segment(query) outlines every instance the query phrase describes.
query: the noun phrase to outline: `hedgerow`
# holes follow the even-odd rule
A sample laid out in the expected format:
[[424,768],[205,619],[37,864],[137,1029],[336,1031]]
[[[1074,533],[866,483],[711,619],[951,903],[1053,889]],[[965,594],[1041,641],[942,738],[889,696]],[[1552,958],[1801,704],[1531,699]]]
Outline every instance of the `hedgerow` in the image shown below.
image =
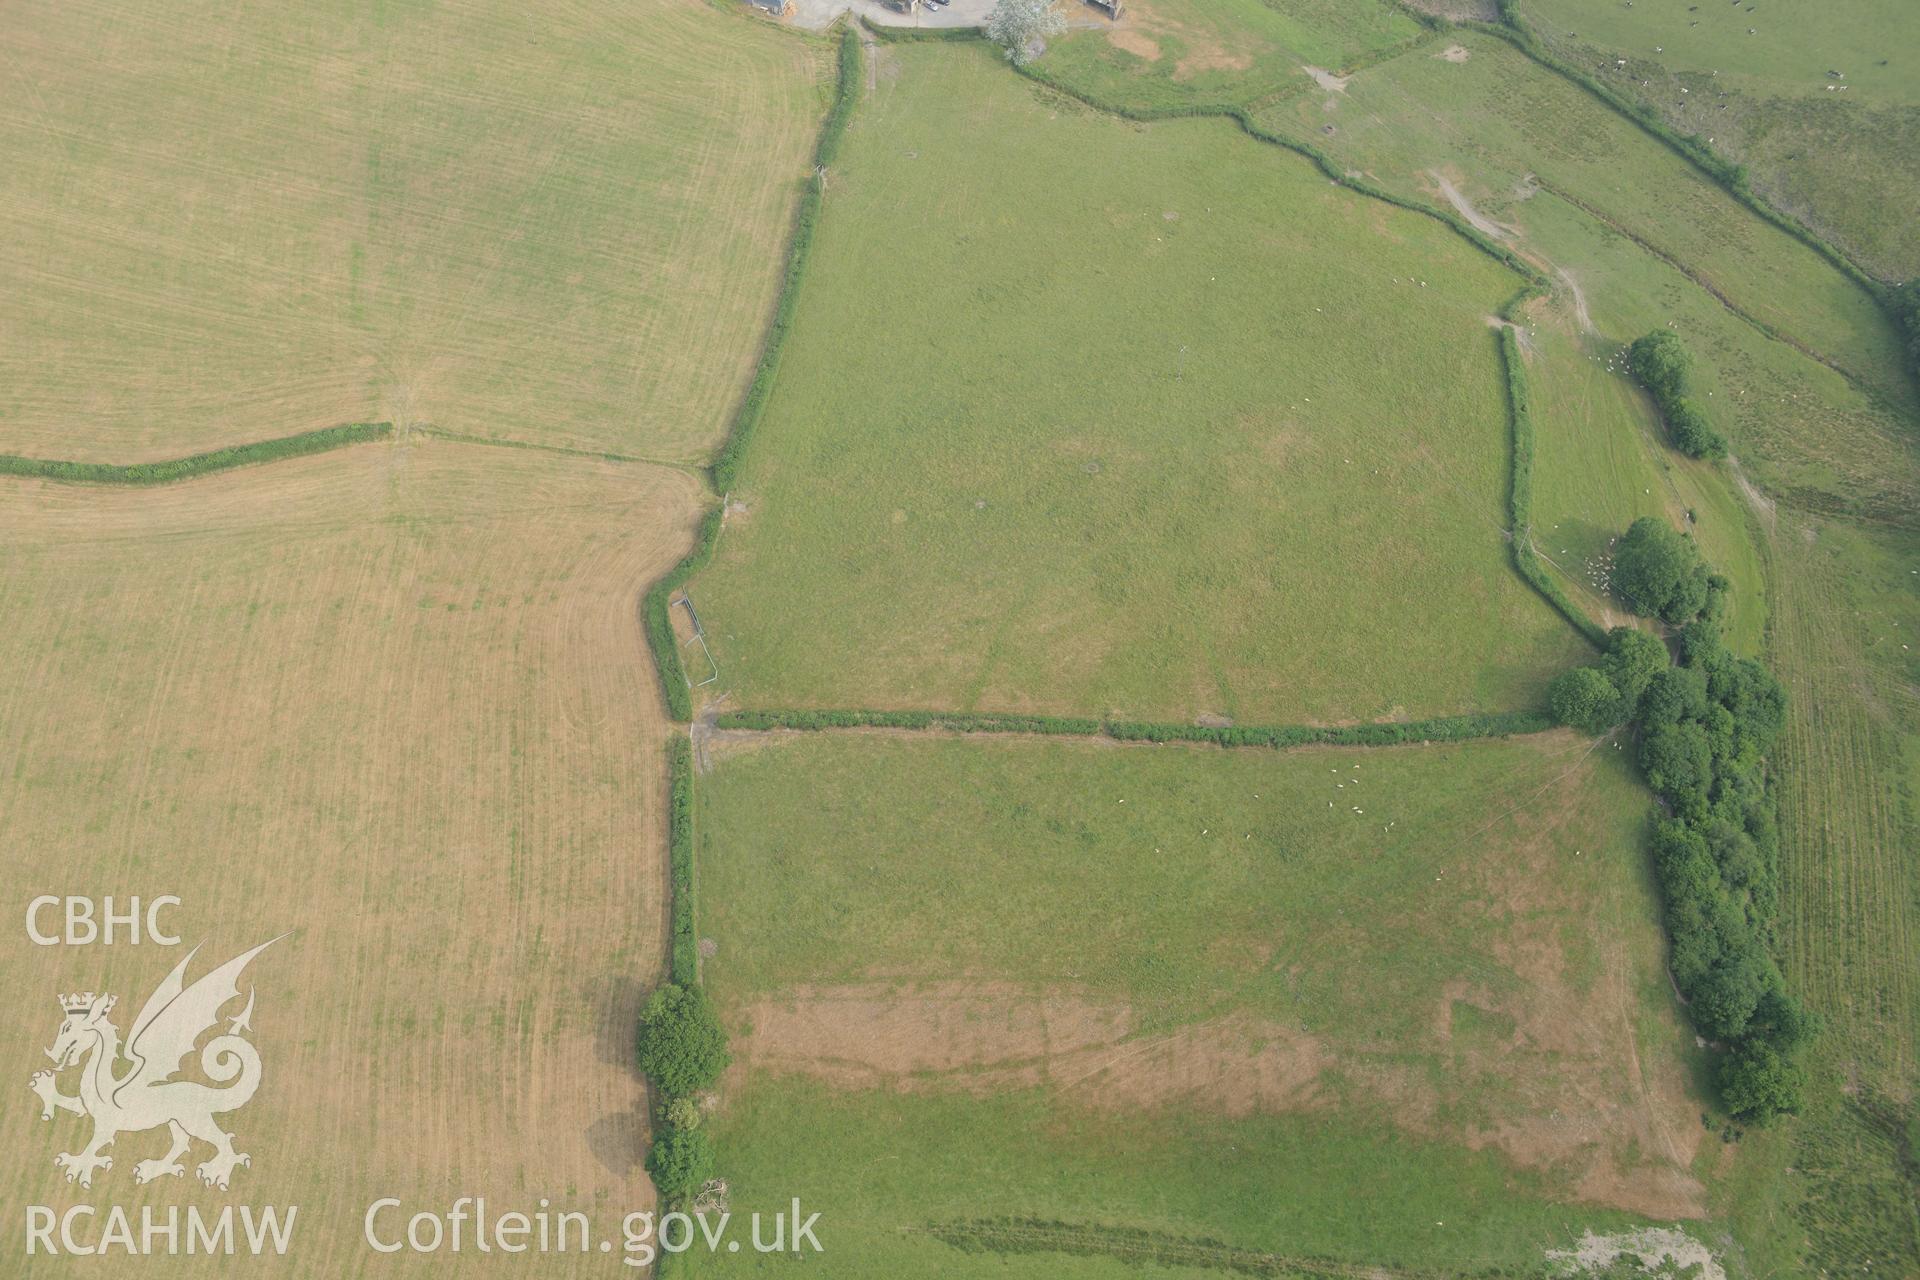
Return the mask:
[[656,990],[643,1010],[636,1042],[638,1064],[656,1090],[655,1137],[646,1165],[663,1199],[675,1205],[694,1197],[712,1176],[716,1157],[707,1134],[698,1131],[701,1112],[693,1096],[713,1083],[731,1060],[726,1033],[699,980],[692,824],[693,778],[691,745],[684,736],[676,736],[669,742],[669,892],[670,948],[669,981]]
[[1920,281],[1910,280],[1887,290],[1889,309],[1899,323],[1910,367],[1916,376],[1920,376]]
[[153,485],[169,483],[228,469],[321,452],[384,438],[392,433],[392,423],[380,422],[341,425],[152,463],[124,464],[50,460],[0,454],[0,473],[65,482],[128,485]]
[[892,43],[986,41],[984,31],[978,27],[924,28],[898,27],[879,23],[863,24],[870,33],[879,40]]
[[669,804],[669,912],[671,924],[670,978],[675,984],[690,985],[698,982],[698,963],[692,829],[692,750],[687,738],[675,734],[669,744],[668,756],[670,787]]
[[924,711],[802,710],[726,712],[717,718],[717,727],[759,730],[785,729],[806,731],[861,727],[944,730],[967,733],[1024,733],[1076,736],[1099,736],[1124,741],[1207,743],[1224,747],[1260,747],[1283,748],[1310,745],[1368,746],[1431,741],[1456,741],[1539,732],[1553,726],[1549,716],[1533,711],[1473,714],[1409,721],[1340,726],[1224,726],[1020,715],[964,714]]
[[1535,442],[1529,391],[1515,330],[1507,325],[1499,332],[1499,345],[1505,377],[1509,417],[1511,458],[1508,500],[1510,558],[1516,572],[1595,647],[1605,646],[1606,634],[1566,593],[1542,564],[1531,538],[1532,482]]
[[1093,719],[1007,714],[916,711],[834,710],[766,711],[723,712],[716,720],[717,727],[757,730],[783,729],[804,730],[862,727],[913,729],[942,729],[961,732],[1091,735],[1101,732],[1101,722]]
[[1281,748],[1306,745],[1379,746],[1415,742],[1449,742],[1539,732],[1551,727],[1551,720],[1540,712],[1520,711],[1439,717],[1403,722],[1370,723],[1350,726],[1217,726],[1110,721],[1103,725],[1104,735],[1121,740],[1208,742],[1222,747],[1258,746]]
[[646,1163],[661,1198],[677,1206],[694,1197],[714,1174],[715,1155],[708,1135],[699,1128],[700,1112],[698,1105],[687,1105],[696,1094],[712,1085],[731,1062],[726,1033],[707,995],[699,986],[668,983],[655,990],[642,1011],[636,1042],[638,1064],[655,1089],[658,1099],[653,1143]]
[[692,713],[690,687],[681,664],[670,616],[671,595],[709,562],[724,512],[716,506],[702,520],[696,531],[694,543],[689,553],[649,589],[643,598],[642,611],[647,639],[653,654],[664,697],[671,717],[682,723],[689,721]]

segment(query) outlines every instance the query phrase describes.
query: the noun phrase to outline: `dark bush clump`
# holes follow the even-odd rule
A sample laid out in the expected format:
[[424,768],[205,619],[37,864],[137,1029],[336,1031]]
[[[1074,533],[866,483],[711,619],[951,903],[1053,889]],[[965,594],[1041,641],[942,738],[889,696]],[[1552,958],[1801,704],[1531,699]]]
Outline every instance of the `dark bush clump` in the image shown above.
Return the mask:
[[1677,626],[1690,622],[1709,606],[1710,575],[1691,540],[1655,518],[1644,516],[1633,523],[1615,548],[1612,581],[1616,592],[1627,605],[1642,616],[1655,617]]
[[704,990],[670,983],[657,988],[642,1011],[638,1041],[638,1055],[640,1068],[667,1098],[687,1096],[708,1087],[730,1063],[725,1033]]
[[1619,725],[1626,719],[1627,705],[1614,685],[1598,667],[1584,666],[1564,672],[1549,686],[1549,707],[1556,721],[1591,734],[1602,733]]
[[680,1202],[696,1194],[714,1174],[715,1154],[708,1134],[699,1128],[667,1126],[651,1147],[646,1166],[662,1198],[669,1202]]
[[1629,367],[1634,377],[1654,398],[1675,448],[1695,458],[1720,458],[1727,453],[1727,442],[1693,401],[1689,399],[1691,359],[1679,337],[1670,330],[1660,329],[1639,338],[1629,347]]

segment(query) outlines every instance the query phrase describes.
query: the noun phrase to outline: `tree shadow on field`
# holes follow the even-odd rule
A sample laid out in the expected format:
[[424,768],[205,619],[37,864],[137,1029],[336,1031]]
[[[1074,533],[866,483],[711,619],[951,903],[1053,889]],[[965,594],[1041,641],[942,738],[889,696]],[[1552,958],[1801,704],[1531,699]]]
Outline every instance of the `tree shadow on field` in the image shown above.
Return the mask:
[[588,1007],[594,1011],[596,1030],[595,1056],[601,1063],[619,1068],[634,1084],[634,1102],[627,1110],[605,1114],[591,1123],[585,1131],[589,1149],[607,1171],[621,1177],[629,1176],[643,1163],[649,1126],[647,1084],[637,1065],[636,1042],[639,1012],[651,986],[628,973],[608,973],[588,981],[583,992]]

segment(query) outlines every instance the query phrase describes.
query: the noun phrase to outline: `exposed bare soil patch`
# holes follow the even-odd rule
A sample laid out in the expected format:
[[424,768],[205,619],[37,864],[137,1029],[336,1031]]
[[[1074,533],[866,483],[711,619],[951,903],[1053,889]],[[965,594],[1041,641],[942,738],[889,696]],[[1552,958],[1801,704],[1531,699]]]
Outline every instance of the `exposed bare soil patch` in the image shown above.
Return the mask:
[[1227,46],[1216,31],[1165,17],[1147,5],[1129,2],[1126,17],[1106,30],[1106,38],[1112,46],[1152,62],[1164,56],[1160,37],[1175,38],[1183,52],[1175,65],[1174,78],[1181,81],[1211,70],[1243,71],[1254,65],[1254,51]]
[[[1687,1170],[1701,1131],[1677,1068],[1648,1074],[1638,1056],[1625,990],[1574,993],[1555,980],[1516,995],[1499,996],[1469,983],[1451,984],[1433,1010],[1431,1039],[1416,1045],[1343,1044],[1246,1013],[1231,1013],[1166,1032],[1140,1033],[1130,1007],[1070,993],[962,983],[897,986],[880,983],[805,989],[748,1005],[741,1016],[740,1070],[795,1071],[845,1087],[991,1092],[1046,1084],[1088,1108],[1196,1108],[1232,1117],[1329,1109],[1357,1100],[1384,1107],[1398,1125],[1423,1136],[1498,1150],[1520,1166],[1564,1172],[1585,1201],[1668,1218],[1698,1217],[1705,1211],[1702,1188]],[[1555,950],[1543,936],[1518,943],[1513,958],[1548,978],[1556,967]],[[1469,1041],[1456,1035],[1457,1005],[1472,1008],[1503,1030],[1493,1037]],[[1472,1100],[1481,1095],[1501,1098],[1499,1114],[1476,1118]],[[1448,1066],[1441,1086],[1422,1062],[1436,1053]]]
[[1158,42],[1139,30],[1122,26],[1117,26],[1106,34],[1109,42],[1115,47],[1149,61],[1158,61],[1162,52]]
[[1352,77],[1338,75],[1319,67],[1304,64],[1301,69],[1321,88],[1333,93],[1344,93]]
[[1427,171],[1437,190],[1459,214],[1484,235],[1496,240],[1507,239],[1510,231],[1480,214],[1458,187],[1453,179],[1438,169]]

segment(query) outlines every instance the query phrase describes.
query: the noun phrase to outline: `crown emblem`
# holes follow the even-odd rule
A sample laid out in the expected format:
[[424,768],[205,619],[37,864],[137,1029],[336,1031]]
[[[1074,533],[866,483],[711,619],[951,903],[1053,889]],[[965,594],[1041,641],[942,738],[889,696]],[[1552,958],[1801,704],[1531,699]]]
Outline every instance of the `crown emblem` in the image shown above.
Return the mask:
[[[91,1009],[96,998],[96,992],[75,993],[60,996],[61,1007],[67,1014],[84,1013]],[[113,1002],[109,999],[106,1006],[110,1008]]]

